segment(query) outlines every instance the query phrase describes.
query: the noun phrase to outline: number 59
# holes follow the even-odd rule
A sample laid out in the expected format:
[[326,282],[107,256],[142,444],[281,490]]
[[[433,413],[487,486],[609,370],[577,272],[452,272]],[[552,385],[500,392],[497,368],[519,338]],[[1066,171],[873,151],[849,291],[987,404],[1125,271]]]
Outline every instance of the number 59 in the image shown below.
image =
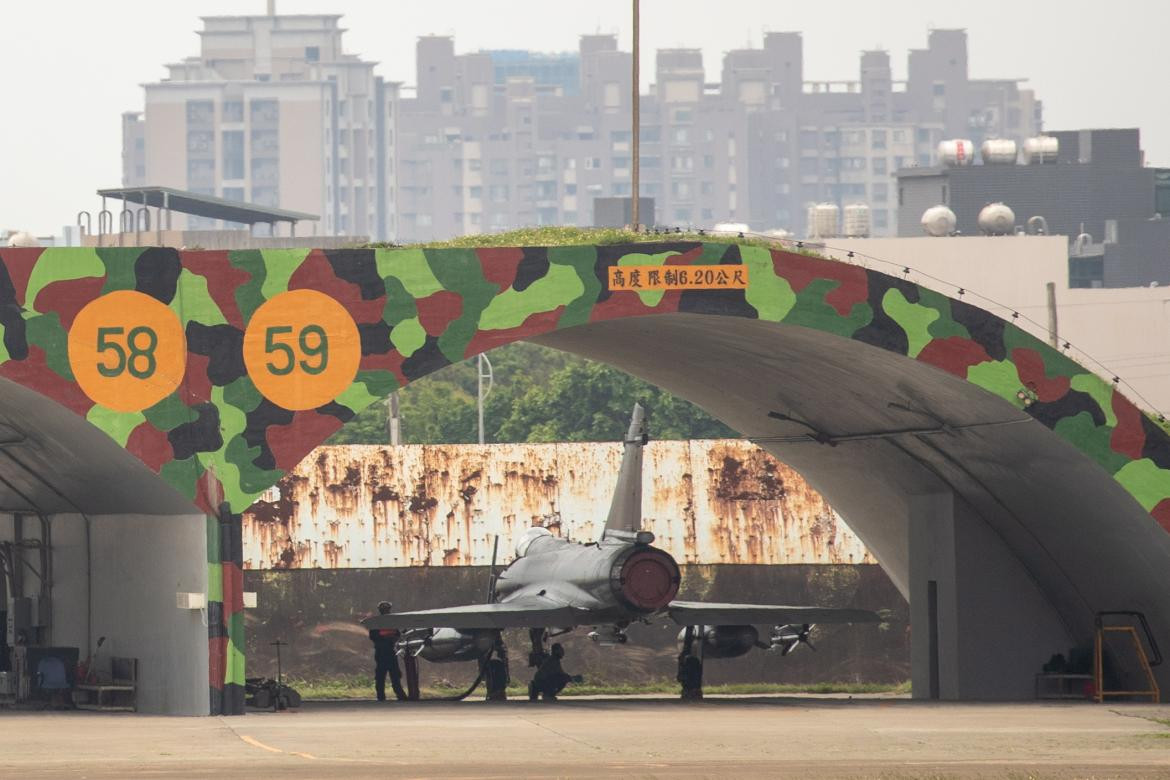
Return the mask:
[[271,326],[266,329],[265,338],[265,354],[279,357],[266,363],[266,369],[275,376],[284,376],[290,374],[298,366],[308,375],[319,375],[326,370],[328,363],[328,338],[324,329],[319,325],[311,324],[302,328],[296,339],[296,344],[304,358],[298,361],[296,349],[282,338],[291,336],[294,329],[290,326]]

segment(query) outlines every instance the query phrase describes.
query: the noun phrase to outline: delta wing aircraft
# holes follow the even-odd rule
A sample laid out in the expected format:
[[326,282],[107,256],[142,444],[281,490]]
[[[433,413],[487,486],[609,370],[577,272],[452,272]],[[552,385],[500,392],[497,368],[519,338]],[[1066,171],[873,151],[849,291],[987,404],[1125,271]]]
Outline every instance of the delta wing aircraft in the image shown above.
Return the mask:
[[[642,450],[648,440],[642,406],[635,405],[627,435],[617,485],[604,529],[598,542],[580,543],[558,538],[542,527],[528,528],[516,546],[514,561],[496,575],[494,555],[486,603],[372,616],[362,622],[369,629],[397,629],[403,632],[397,651],[433,662],[479,661],[481,678],[486,679],[489,698],[502,698],[506,679],[506,651],[500,633],[505,628],[528,628],[532,644],[528,665],[538,667],[550,657],[544,644],[551,638],[583,626],[594,628],[589,637],[604,644],[625,644],[629,624],[669,619],[682,626],[679,637],[679,678],[685,698],[701,697],[702,662],[706,658],[735,658],[757,648],[788,653],[808,640],[813,624],[878,622],[876,613],[857,609],[677,601],[681,571],[670,554],[653,546],[654,534],[641,528]],[[756,625],[772,625],[770,642],[761,642]]]

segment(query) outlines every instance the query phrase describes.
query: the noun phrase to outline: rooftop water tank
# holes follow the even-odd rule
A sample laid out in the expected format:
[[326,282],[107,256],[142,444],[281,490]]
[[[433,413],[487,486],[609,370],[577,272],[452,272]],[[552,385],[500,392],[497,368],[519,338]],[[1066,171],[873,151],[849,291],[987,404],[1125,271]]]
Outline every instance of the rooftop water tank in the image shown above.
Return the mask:
[[808,210],[808,237],[813,238],[826,238],[837,237],[839,230],[839,209],[837,205],[830,203],[821,203],[810,206]]
[[1010,139],[986,139],[980,147],[981,157],[985,165],[1008,165],[1015,164],[1017,160],[1017,145],[1015,141]]
[[921,221],[924,232],[931,236],[941,237],[951,235],[955,232],[957,221],[955,213],[948,207],[944,205],[937,205],[926,210],[923,214]]
[[941,163],[950,167],[960,167],[972,165],[974,156],[974,147],[973,142],[967,139],[951,139],[941,141],[936,149]]
[[869,237],[871,230],[871,214],[870,207],[862,202],[845,205],[843,215],[843,234],[848,237]]
[[1057,138],[1052,136],[1037,136],[1025,140],[1023,144],[1023,163],[1028,164],[1040,164],[1056,162],[1059,150],[1059,143]]
[[978,216],[978,226],[986,235],[1007,235],[1012,233],[1015,225],[1015,215],[1012,209],[1003,203],[997,202],[989,204],[982,209]]
[[738,236],[738,234],[751,232],[749,226],[744,223],[722,222],[714,225],[711,231],[712,235]]
[[34,235],[25,231],[15,231],[8,236],[7,245],[14,248],[19,247],[37,247],[41,244]]

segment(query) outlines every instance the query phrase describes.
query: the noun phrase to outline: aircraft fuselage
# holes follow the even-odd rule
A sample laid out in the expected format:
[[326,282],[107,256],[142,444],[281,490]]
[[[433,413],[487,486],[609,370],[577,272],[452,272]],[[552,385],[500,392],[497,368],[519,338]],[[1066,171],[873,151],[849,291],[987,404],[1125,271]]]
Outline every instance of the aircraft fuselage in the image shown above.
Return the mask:
[[518,596],[547,596],[574,607],[589,610],[597,615],[597,624],[625,622],[663,610],[677,594],[680,580],[679,568],[671,555],[651,545],[616,539],[604,539],[598,543],[582,544],[547,535],[534,538],[521,557],[501,572],[496,583],[496,601],[505,601]]

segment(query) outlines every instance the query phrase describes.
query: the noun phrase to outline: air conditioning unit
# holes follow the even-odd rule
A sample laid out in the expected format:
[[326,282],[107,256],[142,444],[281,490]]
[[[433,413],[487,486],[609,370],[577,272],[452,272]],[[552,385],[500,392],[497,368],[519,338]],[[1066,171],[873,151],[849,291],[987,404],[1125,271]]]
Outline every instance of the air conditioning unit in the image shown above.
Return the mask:
[[178,592],[176,606],[180,609],[191,610],[206,608],[206,595],[200,592]]

